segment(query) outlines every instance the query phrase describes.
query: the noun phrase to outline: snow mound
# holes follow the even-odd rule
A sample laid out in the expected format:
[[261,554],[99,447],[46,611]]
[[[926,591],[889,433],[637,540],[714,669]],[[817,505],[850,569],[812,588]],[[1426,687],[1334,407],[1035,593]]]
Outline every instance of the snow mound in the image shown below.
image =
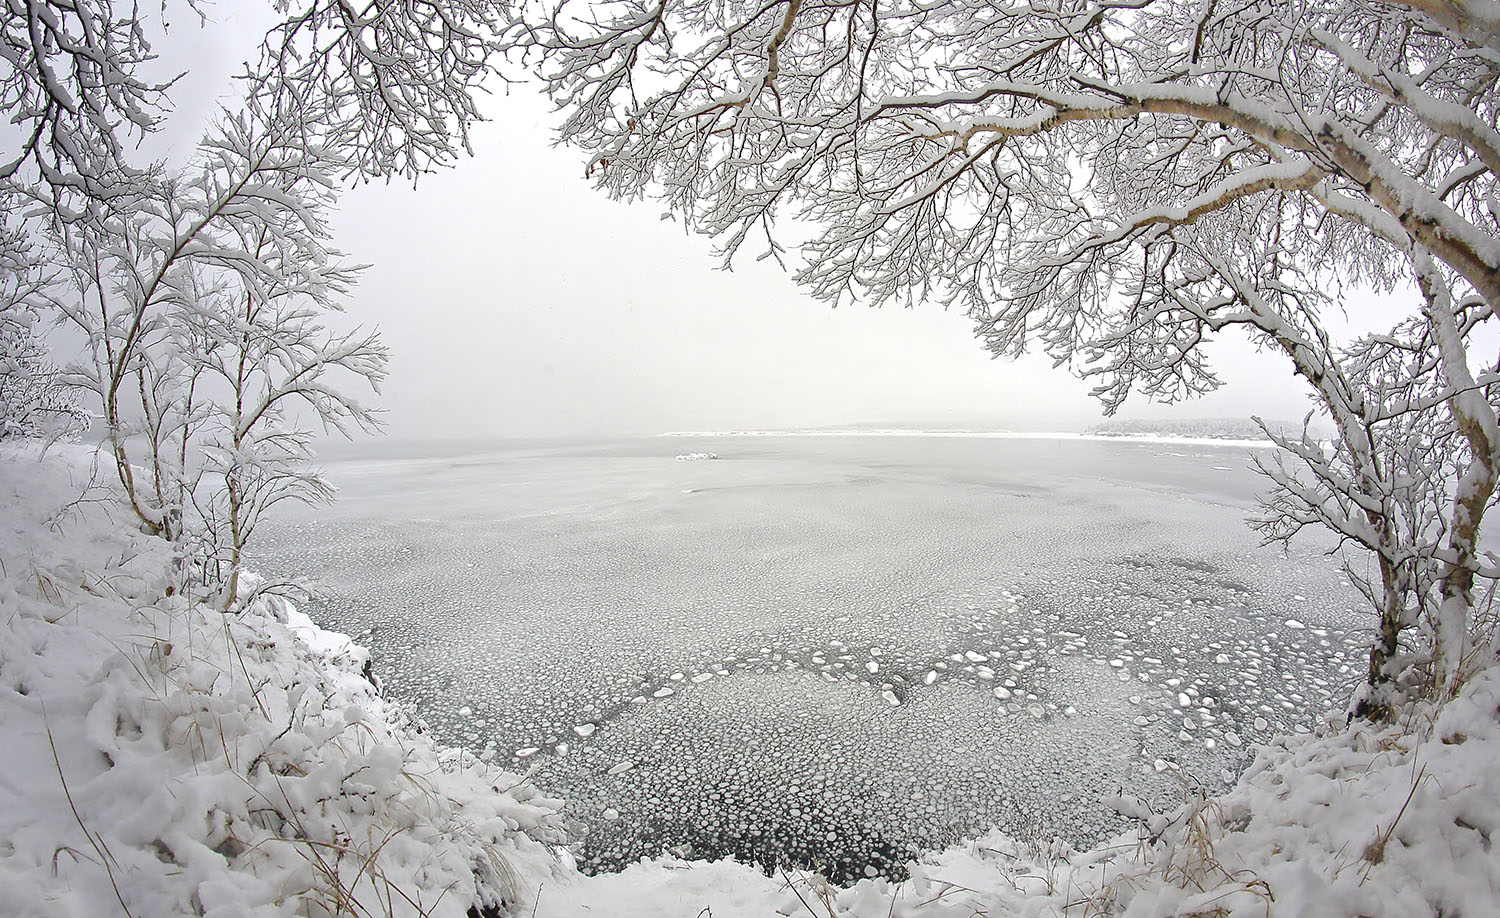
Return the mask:
[[693,453],[678,454],[675,458],[680,461],[691,461],[714,460],[719,458],[718,454],[707,452],[691,452]]
[[239,616],[165,596],[167,545],[119,525],[128,516],[103,487],[77,499],[94,475],[90,453],[72,448],[39,461],[35,452],[8,446],[0,454],[0,798],[0,888],[14,916],[247,916],[347,914],[448,916],[493,915],[531,902],[538,888],[562,868],[553,846],[567,841],[556,800],[461,751],[436,746],[409,712],[383,699],[367,678],[365,652],[344,637],[320,631],[282,599],[264,595]]

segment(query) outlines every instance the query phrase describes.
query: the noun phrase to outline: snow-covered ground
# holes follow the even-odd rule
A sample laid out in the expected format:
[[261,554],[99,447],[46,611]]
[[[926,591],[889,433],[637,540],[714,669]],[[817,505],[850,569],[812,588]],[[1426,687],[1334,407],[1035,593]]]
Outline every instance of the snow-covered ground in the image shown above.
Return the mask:
[[917,858],[905,883],[872,878],[839,890],[800,870],[768,876],[742,864],[693,862],[666,855],[597,877],[581,876],[556,846],[569,839],[557,806],[525,780],[433,743],[411,712],[381,697],[362,674],[367,655],[345,637],[319,630],[283,602],[267,600],[232,618],[161,595],[166,557],[154,541],[129,530],[109,488],[101,483],[79,501],[93,475],[86,452],[63,449],[38,462],[35,452],[5,448],[0,463],[0,915],[355,915],[714,916],[829,915],[849,918],[1032,915],[1476,916],[1500,914],[1500,767],[1500,670],[1482,672],[1444,709],[1416,704],[1393,728],[1340,728],[1338,718],[1257,748],[1250,769],[1226,795],[1205,798],[1184,783],[1183,804],[1158,815],[1125,792],[1109,803],[1140,826],[1083,853],[1041,837],[1019,840],[995,832]]

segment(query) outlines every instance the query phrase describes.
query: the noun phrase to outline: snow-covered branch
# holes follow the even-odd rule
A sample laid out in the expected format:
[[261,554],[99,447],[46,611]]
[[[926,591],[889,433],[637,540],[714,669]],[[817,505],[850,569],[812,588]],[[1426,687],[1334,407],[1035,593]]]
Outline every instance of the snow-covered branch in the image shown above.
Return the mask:
[[[1091,378],[1110,412],[1133,391],[1171,401],[1219,385],[1202,345],[1234,328],[1288,361],[1338,431],[1331,453],[1284,438],[1287,464],[1266,466],[1274,489],[1266,535],[1279,539],[1314,524],[1378,556],[1382,582],[1371,591],[1383,624],[1371,682],[1386,678],[1399,633],[1428,602],[1438,538],[1461,516],[1481,517],[1491,491],[1459,484],[1499,464],[1489,384],[1469,370],[1471,344],[1500,302],[1500,56],[1486,16],[1441,3],[1376,1],[1207,5],[1154,0],[1009,6],[974,0],[927,3],[762,0],[572,3],[521,6],[508,40],[538,71],[564,115],[561,137],[589,151],[598,185],[617,197],[657,196],[699,230],[718,236],[727,259],[756,233],[779,258],[781,216],[814,228],[796,279],[821,299],[905,303],[929,300],[964,309],[995,355],[1037,350]],[[1410,320],[1381,339],[1341,346],[1328,331],[1338,285],[1353,280],[1387,290],[1424,274],[1440,276],[1449,299],[1473,303],[1461,318],[1414,306]],[[1468,511],[1451,502],[1460,492],[1480,501]]]

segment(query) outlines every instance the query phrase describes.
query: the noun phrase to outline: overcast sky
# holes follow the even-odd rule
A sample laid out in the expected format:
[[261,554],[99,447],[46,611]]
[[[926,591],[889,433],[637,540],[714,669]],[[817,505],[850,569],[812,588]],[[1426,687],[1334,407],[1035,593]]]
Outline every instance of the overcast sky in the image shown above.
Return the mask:
[[[476,157],[411,189],[382,186],[357,189],[346,196],[339,221],[341,245],[373,264],[350,311],[379,323],[395,353],[388,399],[393,434],[601,432],[815,425],[879,421],[1004,424],[1072,429],[1099,418],[1083,384],[1040,358],[1016,363],[992,360],[973,337],[968,318],[933,307],[913,309],[830,308],[806,297],[776,265],[743,257],[733,272],[716,271],[709,241],[661,220],[659,207],[610,202],[586,185],[578,152],[547,145],[547,109],[538,100],[515,93],[491,105],[493,120],[476,134]],[[1258,386],[1241,386],[1191,410],[1206,414],[1300,413],[1303,400],[1292,385],[1277,398]]]
[[[717,270],[709,239],[686,235],[653,205],[613,203],[588,187],[578,151],[550,146],[550,108],[525,86],[487,100],[488,121],[474,133],[475,157],[420,183],[361,186],[346,193],[337,220],[337,243],[357,261],[372,264],[348,305],[350,320],[379,327],[394,356],[383,396],[389,435],[397,439],[651,433],[668,430],[811,426],[880,422],[1077,430],[1101,418],[1083,383],[1041,358],[993,361],[973,337],[966,317],[936,308],[830,308],[803,295],[779,268],[744,257],[732,273]],[[1121,416],[1301,418],[1309,405],[1284,361],[1235,339],[1216,347],[1227,386],[1215,394],[1167,409],[1137,399]],[[178,87],[176,125],[153,149],[181,154],[227,86],[230,62],[248,55],[256,28],[239,9],[211,10],[230,25],[176,26],[164,50],[173,55],[192,37],[192,75]]]

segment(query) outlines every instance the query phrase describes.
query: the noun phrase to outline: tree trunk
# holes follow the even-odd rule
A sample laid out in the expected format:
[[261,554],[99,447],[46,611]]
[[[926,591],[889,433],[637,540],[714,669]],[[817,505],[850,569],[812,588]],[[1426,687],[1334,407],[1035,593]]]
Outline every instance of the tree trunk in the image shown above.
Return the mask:
[[1441,598],[1436,621],[1436,680],[1440,692],[1453,686],[1466,651],[1469,622],[1474,605],[1473,586],[1478,563],[1478,538],[1483,517],[1500,477],[1500,423],[1484,391],[1475,380],[1468,365],[1466,347],[1459,330],[1449,291],[1430,256],[1419,248],[1414,256],[1419,286],[1426,302],[1425,313],[1438,354],[1440,371],[1450,395],[1446,403],[1457,430],[1470,447],[1471,464],[1458,479],[1448,533],[1448,552],[1439,581]]
[[1397,674],[1393,665],[1399,650],[1399,637],[1406,624],[1406,602],[1410,586],[1396,558],[1398,543],[1395,520],[1381,489],[1382,474],[1373,436],[1363,417],[1363,397],[1344,376],[1336,363],[1321,359],[1312,349],[1290,336],[1290,326],[1276,324],[1280,318],[1256,310],[1258,328],[1269,334],[1292,361],[1295,373],[1307,380],[1334,421],[1339,440],[1349,453],[1361,492],[1380,503],[1381,511],[1365,510],[1366,519],[1379,538],[1377,546],[1369,546],[1377,556],[1381,580],[1381,596],[1377,637],[1370,650],[1366,686],[1354,709],[1354,716],[1381,722],[1394,716],[1392,684]]
[[230,557],[231,569],[224,587],[223,611],[228,612],[232,610],[237,597],[243,542],[241,530],[241,497],[239,485],[235,476],[236,471],[232,470],[227,479],[230,533]]
[[1353,709],[1352,716],[1373,721],[1389,721],[1395,715],[1391,687],[1396,675],[1392,664],[1399,650],[1399,636],[1405,625],[1406,588],[1398,568],[1385,557],[1380,555],[1379,560],[1382,584],[1382,604],[1376,640],[1370,650],[1366,687]]

